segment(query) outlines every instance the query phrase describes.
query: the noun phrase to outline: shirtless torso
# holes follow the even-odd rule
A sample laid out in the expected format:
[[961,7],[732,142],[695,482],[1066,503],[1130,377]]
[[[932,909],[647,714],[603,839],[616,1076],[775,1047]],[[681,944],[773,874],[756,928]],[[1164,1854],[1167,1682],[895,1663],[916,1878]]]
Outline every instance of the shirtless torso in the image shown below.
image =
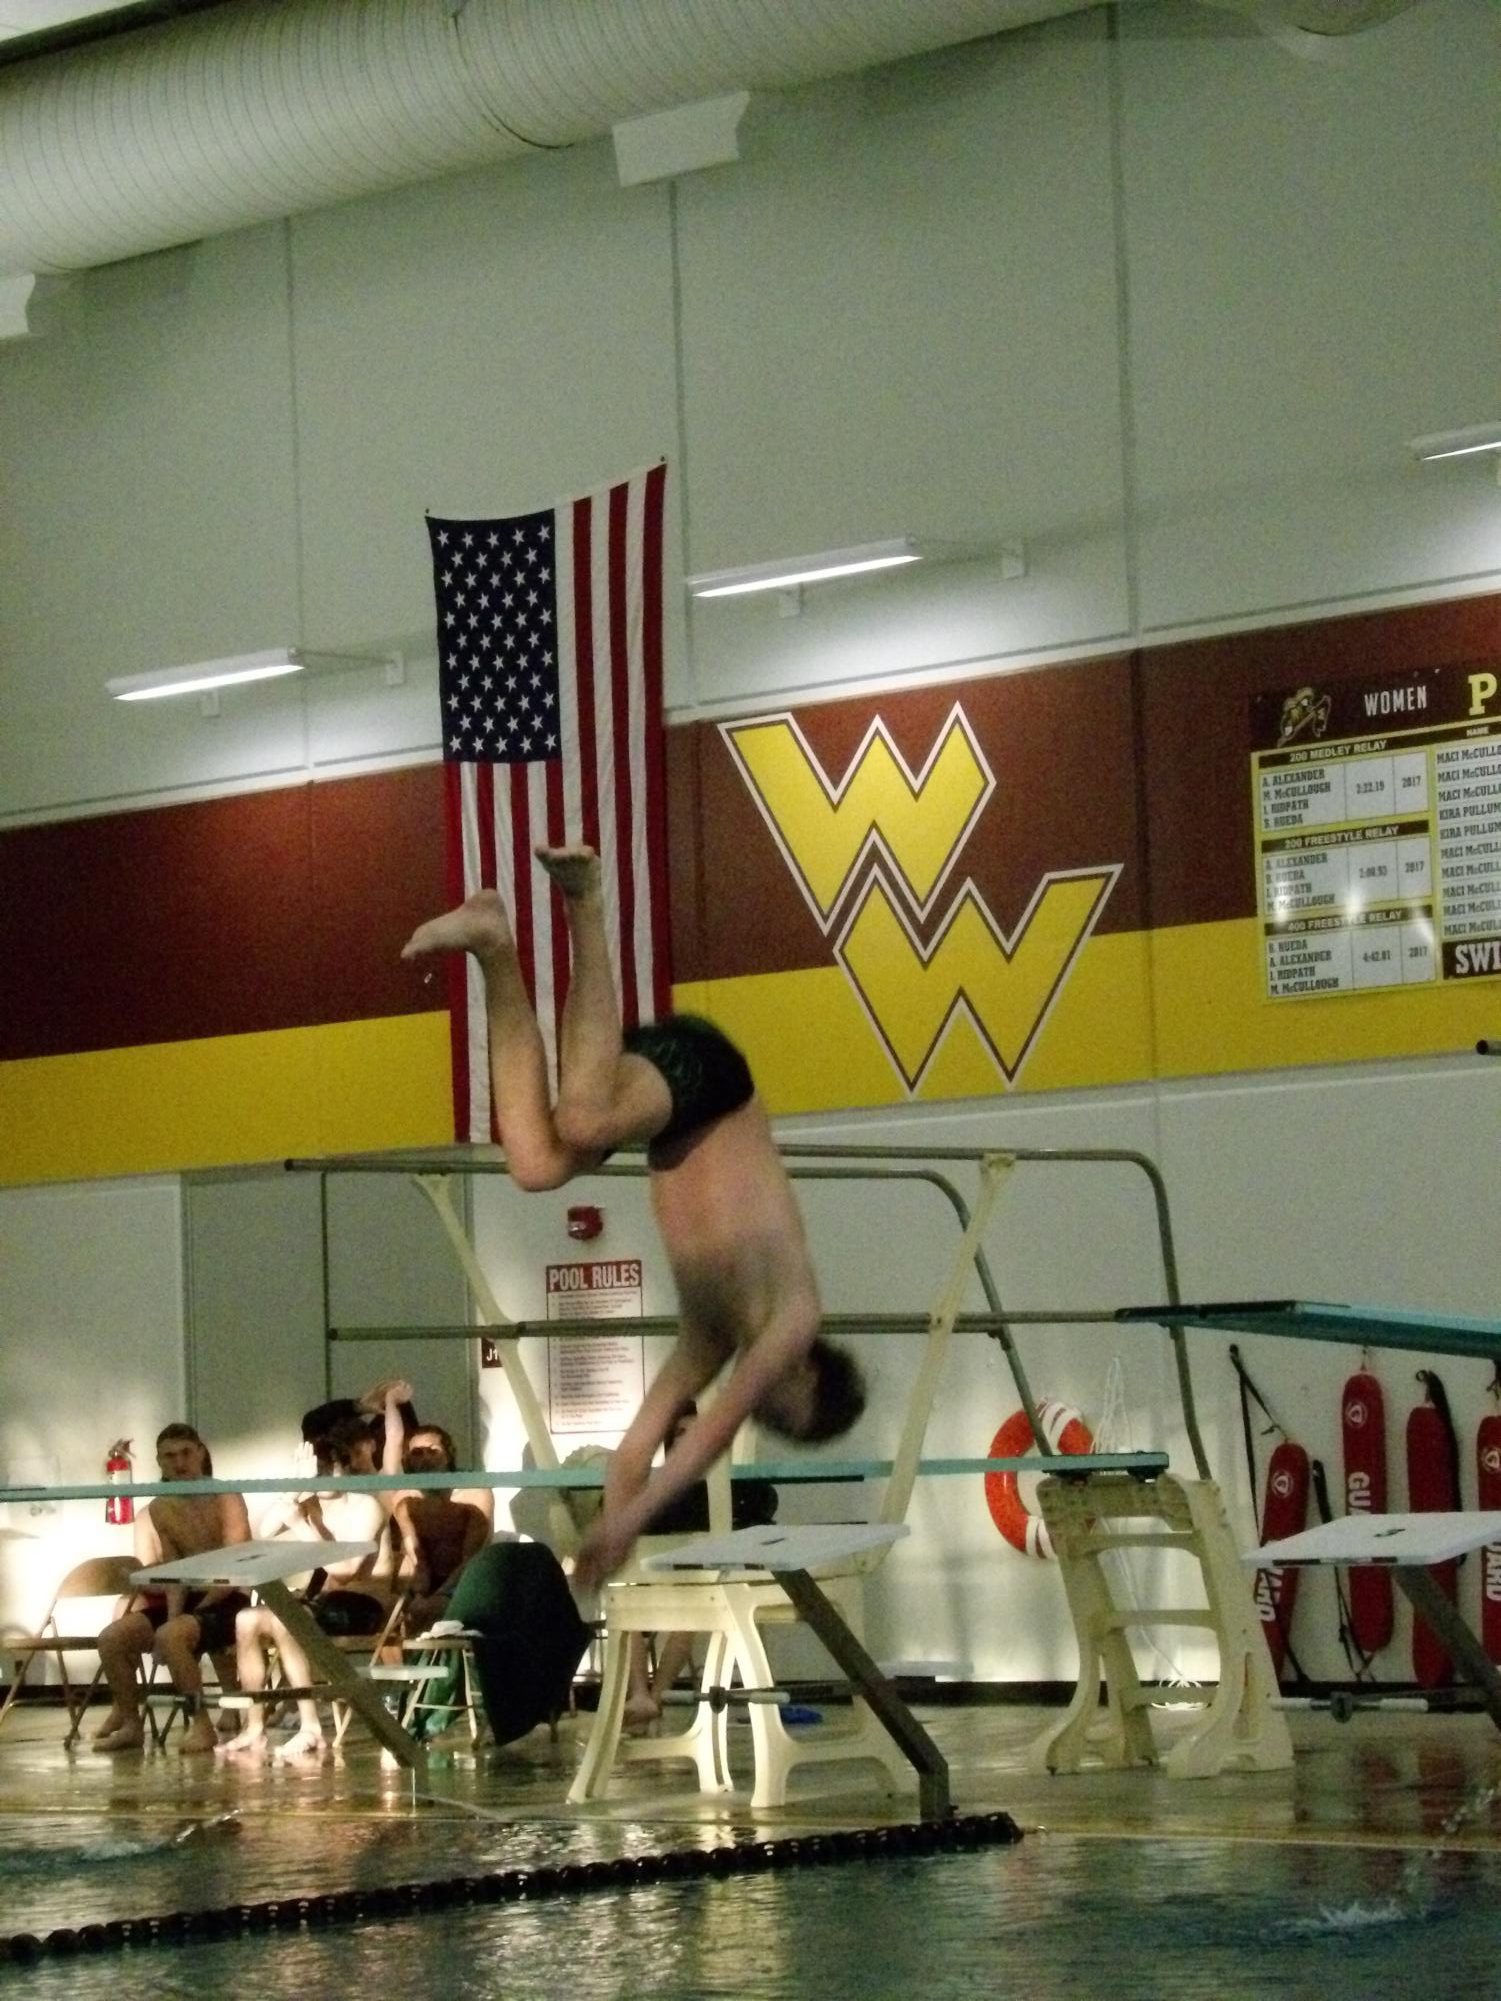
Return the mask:
[[747,1348],[786,1313],[809,1309],[817,1319],[818,1297],[801,1217],[759,1100],[754,1099],[694,1135],[653,1164],[650,1186],[654,1215],[678,1294],[683,1340],[718,1370],[739,1349]]
[[147,1505],[146,1516],[162,1562],[203,1553],[248,1539],[248,1520],[243,1499],[237,1495],[160,1496]]
[[285,1521],[270,1533],[290,1533],[315,1544],[309,1558],[316,1561],[318,1541],[375,1544],[370,1554],[318,1565],[326,1573],[322,1590],[357,1590],[388,1603],[393,1589],[394,1566],[386,1533],[387,1517],[378,1495],[334,1492],[301,1497],[292,1503]]
[[[143,1567],[197,1555],[249,1540],[250,1530],[244,1499],[237,1494],[160,1496],[152,1501],[137,1519],[136,1554]],[[163,1592],[169,1614],[175,1616],[183,1610],[190,1588],[172,1585]],[[206,1605],[226,1595],[220,1590],[209,1589],[195,1594],[197,1604]]]
[[445,1616],[446,1602],[465,1564],[488,1542],[490,1526],[479,1509],[436,1491],[402,1496],[393,1516],[403,1547],[403,1567],[413,1595],[411,1617],[414,1625]]

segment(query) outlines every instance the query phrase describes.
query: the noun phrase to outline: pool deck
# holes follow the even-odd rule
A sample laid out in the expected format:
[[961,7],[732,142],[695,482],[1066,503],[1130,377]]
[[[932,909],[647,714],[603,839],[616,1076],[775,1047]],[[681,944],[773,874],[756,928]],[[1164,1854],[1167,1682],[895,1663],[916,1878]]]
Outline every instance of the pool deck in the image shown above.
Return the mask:
[[[266,1816],[327,1823],[493,1822],[576,1828],[594,1855],[754,1831],[773,1836],[912,1820],[916,1793],[887,1795],[872,1787],[873,1768],[852,1766],[814,1771],[783,1811],[751,1813],[748,1803],[748,1731],[733,1731],[731,1752],[747,1789],[721,1799],[699,1796],[688,1764],[630,1765],[613,1778],[604,1801],[580,1810],[565,1801],[592,1718],[564,1717],[555,1745],[544,1728],[506,1748],[473,1747],[461,1730],[437,1741],[424,1780],[383,1764],[379,1747],[363,1737],[314,1765],[285,1768],[178,1755],[176,1748],[112,1755],[62,1747],[66,1719],[58,1707],[23,1704],[0,1736],[0,1823],[114,1817],[163,1826],[232,1813],[248,1828]],[[1029,1833],[1300,1845],[1501,1849],[1501,1804],[1492,1803],[1450,1834],[1444,1826],[1478,1792],[1501,1781],[1501,1734],[1483,1713],[1362,1712],[1344,1724],[1319,1711],[1289,1713],[1297,1757],[1292,1771],[1175,1781],[1154,1770],[1090,1770],[1058,1778],[1027,1772],[1026,1750],[1054,1712],[1006,1703],[919,1705],[917,1712],[950,1763],[956,1807],[964,1814],[1005,1810]]]

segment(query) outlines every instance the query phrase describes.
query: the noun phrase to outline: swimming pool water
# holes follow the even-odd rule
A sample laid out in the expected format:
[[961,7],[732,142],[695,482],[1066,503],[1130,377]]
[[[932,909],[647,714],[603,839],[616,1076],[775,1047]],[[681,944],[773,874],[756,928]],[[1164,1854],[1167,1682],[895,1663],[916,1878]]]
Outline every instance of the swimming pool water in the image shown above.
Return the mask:
[[[184,2001],[233,1990],[271,2001],[354,1991],[458,2001],[603,2001],[641,1994],[658,2001],[936,2001],[1015,1996],[1021,2001],[1177,2001],[1269,1996],[1364,2001],[1415,1991],[1437,2001],[1497,1995],[1495,1917],[1501,1858],[1488,1851],[1443,1853],[1415,1866],[1413,1849],[1033,1834],[1019,1845],[968,1853],[886,1857],[731,1878],[603,1889],[541,1903],[450,1908],[433,1914],[184,1945],[161,1945],[0,1970],[0,1991],[104,2001],[139,1992]],[[568,1822],[511,1823],[424,1819],[258,1817],[239,1834],[169,1846],[173,1828],[110,1817],[8,1823],[0,1832],[0,1929],[6,1933],[296,1894],[713,1842],[716,1832]]]

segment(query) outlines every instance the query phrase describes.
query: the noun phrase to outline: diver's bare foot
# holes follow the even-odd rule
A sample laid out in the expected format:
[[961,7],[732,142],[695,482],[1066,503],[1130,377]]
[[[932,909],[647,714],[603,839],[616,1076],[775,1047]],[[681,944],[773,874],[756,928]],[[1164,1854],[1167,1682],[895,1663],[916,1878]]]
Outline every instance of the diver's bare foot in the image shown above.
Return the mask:
[[188,1723],[178,1747],[179,1755],[188,1756],[211,1754],[217,1749],[218,1740],[211,1718],[200,1710]]
[[540,847],[535,851],[538,862],[566,897],[572,900],[582,900],[600,893],[600,863],[596,852],[587,845],[556,847]]
[[92,1747],[94,1751],[105,1754],[142,1749],[144,1745],[144,1728],[140,1721],[132,1723],[127,1722],[109,1734],[100,1734],[94,1739]]
[[624,1706],[623,1723],[627,1730],[638,1733],[647,1731],[660,1721],[663,1713],[661,1704],[651,1695],[628,1697]]
[[402,949],[401,957],[406,960],[442,952],[469,951],[482,958],[503,950],[512,943],[510,928],[498,894],[493,890],[481,890],[452,910],[419,926]]
[[91,1733],[91,1741],[96,1742],[113,1735],[129,1725],[131,1720],[124,1711],[117,1706],[113,1706],[97,1729]]
[[303,1729],[299,1731],[276,1751],[276,1763],[309,1763],[319,1760],[326,1748],[326,1741],[321,1732]]

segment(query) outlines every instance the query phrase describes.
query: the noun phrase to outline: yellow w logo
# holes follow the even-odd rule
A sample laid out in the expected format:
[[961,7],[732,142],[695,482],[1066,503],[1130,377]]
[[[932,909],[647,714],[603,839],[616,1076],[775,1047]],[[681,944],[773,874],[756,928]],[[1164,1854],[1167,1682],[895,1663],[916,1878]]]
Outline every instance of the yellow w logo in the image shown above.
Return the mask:
[[[720,725],[723,737],[820,925],[828,934],[863,858],[872,857],[864,889],[837,940],[835,954],[910,1090],[915,1090],[957,1012],[966,1012],[1008,1083],[1015,1079],[1121,871],[1118,864],[1046,874],[1010,937],[1002,931],[972,883],[966,882],[925,949],[908,911],[925,919],[995,786],[995,779],[961,708],[955,703],[921,772],[912,773],[878,717],[873,720],[842,781],[832,784],[790,714]],[[910,897],[894,902],[886,871]]]
[[914,776],[877,717],[873,722],[840,785],[830,783],[794,719],[786,714],[720,728],[806,897],[825,929],[862,854],[872,845],[884,851],[925,912],[996,783],[957,703],[922,771]]
[[1046,875],[1010,938],[1004,936],[973,885],[967,883],[927,952],[919,946],[876,873],[838,944],[837,954],[910,1089],[915,1089],[956,1011],[965,1009],[1009,1082],[1014,1081],[1119,873],[1119,865]]

